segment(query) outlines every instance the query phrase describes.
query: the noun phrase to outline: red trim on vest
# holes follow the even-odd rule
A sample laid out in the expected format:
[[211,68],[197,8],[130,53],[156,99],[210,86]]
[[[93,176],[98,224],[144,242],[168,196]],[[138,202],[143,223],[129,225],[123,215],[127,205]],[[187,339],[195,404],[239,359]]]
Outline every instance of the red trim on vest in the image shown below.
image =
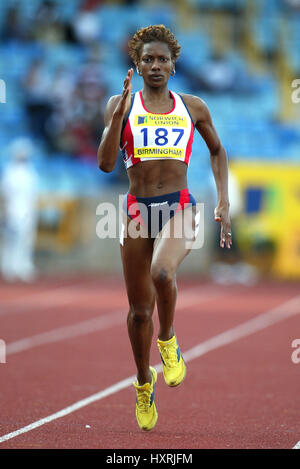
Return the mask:
[[189,165],[190,155],[191,157],[192,148],[194,133],[194,127],[192,123],[191,127],[191,131],[190,135],[186,148],[186,152],[184,162],[188,165]]
[[[130,120],[128,119],[124,129],[122,133],[121,143],[121,147],[126,153],[127,159],[132,161],[133,164],[137,163],[141,160],[138,158],[134,158],[134,147],[133,134],[131,129]],[[125,162],[126,164],[126,159]]]

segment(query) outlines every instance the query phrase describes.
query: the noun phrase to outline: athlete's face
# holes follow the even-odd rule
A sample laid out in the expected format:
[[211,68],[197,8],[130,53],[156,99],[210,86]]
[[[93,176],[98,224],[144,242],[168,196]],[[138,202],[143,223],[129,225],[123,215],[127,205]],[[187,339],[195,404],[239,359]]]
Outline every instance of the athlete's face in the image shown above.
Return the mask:
[[149,85],[153,87],[160,87],[166,85],[172,72],[174,68],[174,64],[172,60],[171,53],[167,44],[163,42],[152,42],[144,44],[141,52],[140,61],[138,65],[138,68],[145,82]]

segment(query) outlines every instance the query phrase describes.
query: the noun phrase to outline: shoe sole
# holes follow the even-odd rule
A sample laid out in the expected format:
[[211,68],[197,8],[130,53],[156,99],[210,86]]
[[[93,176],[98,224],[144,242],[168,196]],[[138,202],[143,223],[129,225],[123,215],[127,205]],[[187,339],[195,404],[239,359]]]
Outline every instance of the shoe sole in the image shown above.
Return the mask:
[[182,378],[179,382],[175,381],[173,384],[173,382],[169,383],[165,380],[166,384],[170,387],[176,387],[180,385],[184,380],[186,376],[186,366],[184,361],[184,373]]
[[152,426],[144,427],[140,427],[142,431],[151,431],[154,427],[155,426],[158,419],[158,415],[156,410],[154,417],[151,422],[150,425]]

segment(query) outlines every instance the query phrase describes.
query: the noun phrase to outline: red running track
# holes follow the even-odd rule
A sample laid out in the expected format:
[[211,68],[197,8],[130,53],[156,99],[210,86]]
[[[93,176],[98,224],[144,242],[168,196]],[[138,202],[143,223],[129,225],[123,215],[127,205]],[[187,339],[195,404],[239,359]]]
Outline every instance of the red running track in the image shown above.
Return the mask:
[[[300,439],[300,378],[300,364],[292,361],[292,341],[300,336],[300,295],[296,284],[278,283],[267,283],[249,287],[237,286],[219,286],[203,280],[179,279],[178,307],[176,312],[175,329],[187,366],[186,380],[177,388],[167,388],[160,372],[156,389],[156,400],[159,417],[156,427],[150,432],[140,432],[135,419],[135,391],[131,384],[135,369],[126,327],[127,301],[122,278],[95,278],[42,280],[33,285],[14,285],[0,284],[0,337],[6,344],[6,363],[0,363],[0,393],[1,403],[0,426],[0,449],[15,448],[71,449],[79,448],[132,449],[148,448],[152,449],[293,448]],[[156,314],[152,354],[152,365],[159,365],[160,361],[155,342],[158,327]]]

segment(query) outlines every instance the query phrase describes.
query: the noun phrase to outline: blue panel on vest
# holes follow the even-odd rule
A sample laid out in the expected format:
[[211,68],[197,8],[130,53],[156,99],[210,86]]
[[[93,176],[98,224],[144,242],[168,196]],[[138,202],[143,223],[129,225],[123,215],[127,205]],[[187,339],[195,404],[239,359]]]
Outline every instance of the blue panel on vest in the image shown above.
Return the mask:
[[262,210],[262,203],[263,199],[264,189],[259,187],[250,187],[246,189],[245,194],[245,209],[246,213],[256,213]]

